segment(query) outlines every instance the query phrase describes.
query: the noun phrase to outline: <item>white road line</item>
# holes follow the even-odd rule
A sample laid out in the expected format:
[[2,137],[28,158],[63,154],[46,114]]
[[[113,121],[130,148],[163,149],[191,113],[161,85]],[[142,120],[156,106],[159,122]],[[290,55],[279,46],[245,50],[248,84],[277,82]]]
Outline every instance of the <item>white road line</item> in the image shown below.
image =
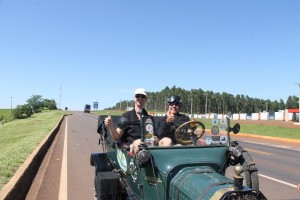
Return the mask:
[[264,178],[272,180],[276,182],[278,182],[291,187],[296,188],[297,188],[297,185],[292,184],[281,180],[270,177],[262,174],[257,174],[260,176]]
[[245,142],[249,143],[262,145],[267,146],[273,147],[286,149],[291,150],[300,151],[300,149],[291,147],[291,146],[278,145],[274,145],[266,143],[258,142],[249,141],[245,140],[246,141],[242,141],[240,142]]
[[62,159],[61,176],[60,181],[59,196],[59,200],[67,200],[67,139],[68,121],[68,117],[66,117],[65,135],[64,140],[63,154]]

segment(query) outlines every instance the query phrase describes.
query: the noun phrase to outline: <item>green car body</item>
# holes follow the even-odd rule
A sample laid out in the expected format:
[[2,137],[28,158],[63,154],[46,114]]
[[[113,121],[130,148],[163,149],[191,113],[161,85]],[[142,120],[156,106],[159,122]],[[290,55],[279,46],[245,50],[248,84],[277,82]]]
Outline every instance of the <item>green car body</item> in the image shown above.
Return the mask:
[[[97,199],[127,199],[155,200],[164,199],[185,199],[190,200],[199,199],[203,200],[226,199],[266,199],[263,194],[259,191],[258,183],[252,184],[250,182],[259,180],[248,180],[245,186],[243,174],[237,174],[231,179],[225,176],[226,169],[231,165],[236,165],[240,166],[247,165],[247,169],[251,169],[248,164],[252,161],[248,154],[244,157],[234,158],[233,151],[234,147],[230,145],[230,138],[228,138],[228,142],[202,146],[196,145],[188,145],[164,147],[141,145],[140,149],[135,155],[128,151],[128,147],[124,147],[111,139],[108,133],[105,139],[106,152],[100,153],[93,153],[91,156],[91,163],[95,168],[95,189]],[[112,183],[117,186],[111,191],[115,191],[115,193],[104,191],[104,184]],[[103,179],[105,173],[116,174],[116,175],[106,175],[115,177],[115,181],[110,180],[105,183]],[[256,167],[252,165],[253,171],[257,173]],[[239,147],[243,151],[245,156],[246,151]]]

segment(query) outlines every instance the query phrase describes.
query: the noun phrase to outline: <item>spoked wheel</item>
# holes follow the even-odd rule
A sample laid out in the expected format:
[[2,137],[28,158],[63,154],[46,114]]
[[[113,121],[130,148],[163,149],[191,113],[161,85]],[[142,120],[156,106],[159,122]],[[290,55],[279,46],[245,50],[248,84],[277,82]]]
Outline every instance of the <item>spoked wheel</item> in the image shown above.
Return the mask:
[[[205,127],[203,123],[199,121],[189,121],[184,123],[177,128],[175,132],[175,138],[178,143],[183,145],[187,145],[192,144],[194,139],[197,140],[201,138],[205,132]],[[199,128],[201,129],[200,133],[196,133],[199,131],[195,131]]]

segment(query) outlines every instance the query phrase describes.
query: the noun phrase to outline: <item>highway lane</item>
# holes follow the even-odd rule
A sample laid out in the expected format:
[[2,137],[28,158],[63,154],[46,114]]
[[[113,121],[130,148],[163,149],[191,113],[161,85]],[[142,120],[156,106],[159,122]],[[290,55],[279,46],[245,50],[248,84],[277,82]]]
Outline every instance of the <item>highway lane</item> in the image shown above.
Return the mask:
[[93,152],[101,152],[101,146],[98,145],[99,135],[96,131],[97,123],[97,116],[80,112],[76,112],[65,118],[59,131],[41,166],[37,175],[26,198],[28,200],[51,200],[55,199],[64,200],[68,199],[77,200],[85,200],[94,199],[94,168],[90,164],[90,154]]
[[[53,144],[44,160],[39,172],[26,199],[30,200],[37,199],[70,199],[75,200],[90,199],[94,199],[94,168],[90,166],[89,159],[91,152],[100,152],[102,148],[98,143],[99,136],[96,132],[97,122],[97,116],[80,112],[76,112],[72,115],[67,117],[62,124],[61,128]],[[294,186],[300,181],[300,173],[297,173],[300,166],[300,152],[295,147],[291,148],[275,147],[268,143],[260,144],[261,140],[253,138],[251,140],[238,138],[238,140],[242,146],[248,150],[256,163],[259,170],[260,177],[260,188],[268,199],[300,199],[300,194]],[[228,169],[227,173],[230,178],[233,174],[232,169]]]
[[100,151],[100,146],[98,145],[99,135],[96,131],[97,125],[97,119],[95,116],[88,114],[80,113],[77,115],[73,115],[68,124],[69,129],[68,134],[68,165],[67,169],[68,173],[68,182],[72,183],[68,185],[68,199],[92,199],[94,194],[93,190],[94,172],[94,168],[90,164],[90,154],[96,151]]

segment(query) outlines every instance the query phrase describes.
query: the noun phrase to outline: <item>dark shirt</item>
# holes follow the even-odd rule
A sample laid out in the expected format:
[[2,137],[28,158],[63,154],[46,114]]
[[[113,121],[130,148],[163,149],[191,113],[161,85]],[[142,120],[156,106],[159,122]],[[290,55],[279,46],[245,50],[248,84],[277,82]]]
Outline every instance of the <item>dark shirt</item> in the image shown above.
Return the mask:
[[[121,137],[121,141],[128,144],[132,144],[133,141],[141,138],[141,126],[137,125],[130,125],[122,131],[125,131]],[[129,120],[129,122],[136,121],[140,121],[136,113],[136,110],[134,109],[131,110],[126,112],[121,115]],[[144,108],[141,113],[142,113],[143,116],[150,116]]]
[[173,144],[177,144],[177,142],[175,138],[175,132],[178,127],[182,124],[188,121],[190,121],[190,118],[187,116],[183,114],[179,114],[179,113],[174,115],[174,121],[170,123],[167,123],[166,120],[167,116],[164,116],[159,122],[157,131],[157,135],[158,139],[162,139],[164,137],[169,137],[172,141]]

